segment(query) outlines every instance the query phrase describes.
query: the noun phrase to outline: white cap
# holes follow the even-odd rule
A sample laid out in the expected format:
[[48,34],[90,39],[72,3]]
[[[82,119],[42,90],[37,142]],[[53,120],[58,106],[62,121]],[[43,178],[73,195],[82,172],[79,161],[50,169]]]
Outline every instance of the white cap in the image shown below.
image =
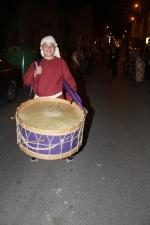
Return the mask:
[[[57,46],[57,44],[55,40],[52,36],[47,36],[45,37],[41,40],[40,46],[41,45],[42,46],[45,42],[49,42],[53,43],[56,47],[54,55],[55,56],[59,58],[60,58],[60,54],[59,49]],[[42,57],[44,57],[44,54],[42,49],[41,52]]]

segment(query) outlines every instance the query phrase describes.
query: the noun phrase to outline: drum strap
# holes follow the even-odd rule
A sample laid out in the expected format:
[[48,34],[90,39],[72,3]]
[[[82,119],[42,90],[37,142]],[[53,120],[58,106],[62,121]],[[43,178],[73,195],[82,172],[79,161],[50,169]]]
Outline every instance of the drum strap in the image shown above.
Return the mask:
[[[30,101],[32,93],[34,85],[33,83],[30,88],[29,99]],[[34,67],[35,69],[35,64],[37,61],[38,66],[39,65],[42,59],[43,58],[39,59],[38,60],[34,63]]]

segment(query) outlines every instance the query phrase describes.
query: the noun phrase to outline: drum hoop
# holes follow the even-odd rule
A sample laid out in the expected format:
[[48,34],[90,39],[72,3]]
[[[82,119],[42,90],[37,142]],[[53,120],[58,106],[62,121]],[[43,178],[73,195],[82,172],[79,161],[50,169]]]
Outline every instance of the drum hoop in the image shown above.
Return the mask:
[[69,128],[58,130],[53,130],[45,129],[34,127],[21,120],[18,114],[19,110],[23,107],[29,104],[32,104],[32,102],[42,102],[43,100],[46,101],[54,101],[62,102],[66,104],[70,104],[70,102],[66,100],[55,98],[56,99],[41,98],[37,98],[39,99],[35,99],[29,100],[23,103],[17,108],[16,113],[16,119],[17,123],[26,129],[30,131],[34,131],[40,134],[46,133],[46,135],[52,135],[59,136],[60,134],[64,134],[68,133],[68,129],[71,132],[73,132],[80,128],[84,122],[84,111],[74,102],[73,101],[72,106],[76,108],[81,112],[83,116],[82,121],[75,126],[73,126]]
[[35,157],[45,160],[56,160],[68,157],[76,153],[80,147],[81,146],[81,142],[77,147],[72,150],[69,151],[65,153],[53,155],[44,155],[37,153],[35,153],[29,150],[23,146],[21,145],[19,145],[20,149],[26,153],[28,155],[33,156],[31,157]]

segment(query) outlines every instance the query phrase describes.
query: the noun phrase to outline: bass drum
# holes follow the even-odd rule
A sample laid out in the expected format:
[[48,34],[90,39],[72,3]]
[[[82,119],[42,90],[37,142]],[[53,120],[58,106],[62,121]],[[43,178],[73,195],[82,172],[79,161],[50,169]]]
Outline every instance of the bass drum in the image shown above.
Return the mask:
[[65,158],[72,155],[77,152],[82,144],[83,132],[85,119],[85,115],[82,109],[75,103],[70,104],[69,101],[56,98],[36,98],[23,103],[17,108],[15,118],[16,118],[17,138],[17,143],[22,151],[23,150],[26,154],[36,158],[48,160],[55,160]]

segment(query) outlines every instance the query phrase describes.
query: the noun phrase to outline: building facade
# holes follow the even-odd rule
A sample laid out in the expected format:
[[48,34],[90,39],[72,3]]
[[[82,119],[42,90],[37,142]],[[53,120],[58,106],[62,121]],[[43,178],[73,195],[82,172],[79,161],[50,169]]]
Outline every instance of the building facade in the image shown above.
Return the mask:
[[66,9],[62,9],[58,8],[57,18],[58,24],[58,40],[59,44],[74,49],[79,50],[88,49],[92,47],[94,42],[93,37],[93,11],[89,4],[84,7],[85,8]]
[[150,17],[150,1],[146,1],[140,4],[138,9],[133,22],[132,21],[131,38],[131,43],[132,47],[137,47],[141,48],[145,47],[147,38],[149,37],[149,33]]
[[[13,19],[10,19],[7,9],[9,5],[6,0],[2,0],[4,3],[3,10],[1,9],[3,13],[2,17],[0,17],[0,23],[2,18],[2,20],[5,29],[1,30],[3,38],[3,43],[1,46],[0,52],[5,52],[10,46],[15,45],[19,43],[25,43],[31,46],[34,50],[38,52],[40,51],[39,47],[41,39],[46,35],[50,35],[54,36],[59,46],[59,47],[63,46],[71,48],[76,48],[86,46],[87,48],[92,47],[93,43],[93,12],[92,8],[88,5],[82,8],[72,9],[62,9],[57,6],[57,0],[46,0],[40,1],[36,0],[11,0],[11,8],[12,14],[14,13]],[[8,22],[4,24],[4,21]],[[8,18],[5,16],[8,15]]]
[[50,0],[52,1],[47,0],[39,1],[31,0],[33,1],[27,0],[21,0],[18,6],[18,41],[21,42],[26,43],[30,45],[37,51],[39,51],[40,40],[45,36],[50,34],[55,37],[57,38],[57,1],[55,0]]

